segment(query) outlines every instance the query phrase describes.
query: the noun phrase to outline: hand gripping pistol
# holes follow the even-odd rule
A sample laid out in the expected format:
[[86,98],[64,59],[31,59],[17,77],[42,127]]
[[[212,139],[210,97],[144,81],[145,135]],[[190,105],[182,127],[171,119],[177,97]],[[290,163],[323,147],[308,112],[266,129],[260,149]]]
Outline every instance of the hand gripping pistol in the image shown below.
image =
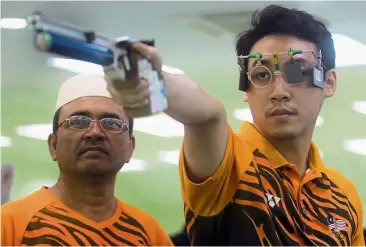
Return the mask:
[[[105,72],[112,76],[120,76],[121,79],[117,87],[120,88],[128,88],[132,87],[131,80],[126,80],[133,72],[141,78],[148,80],[151,93],[149,107],[141,111],[138,116],[132,117],[140,117],[150,115],[164,111],[167,107],[166,89],[163,80],[159,78],[158,74],[147,59],[141,56],[138,57],[137,62],[132,59],[132,49],[131,45],[135,42],[126,37],[121,37],[114,40],[96,33],[92,31],[50,18],[36,10],[28,19],[28,23],[34,33],[34,44],[37,50],[73,59],[92,63],[103,66]],[[154,47],[154,40],[141,40],[137,41]],[[132,84],[137,83],[136,79]],[[133,62],[137,63],[134,66]]]

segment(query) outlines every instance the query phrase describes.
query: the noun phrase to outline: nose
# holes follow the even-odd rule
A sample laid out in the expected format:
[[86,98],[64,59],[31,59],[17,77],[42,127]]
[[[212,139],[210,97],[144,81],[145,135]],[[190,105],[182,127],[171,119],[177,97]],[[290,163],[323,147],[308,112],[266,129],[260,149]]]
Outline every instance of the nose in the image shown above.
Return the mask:
[[272,84],[272,91],[270,95],[270,100],[273,101],[288,101],[291,99],[291,95],[289,91],[289,87],[282,75],[278,75],[273,77],[274,82]]
[[96,121],[93,121],[89,129],[86,132],[84,136],[86,140],[97,142],[101,142],[104,141],[105,137],[105,135],[101,128],[100,123]]

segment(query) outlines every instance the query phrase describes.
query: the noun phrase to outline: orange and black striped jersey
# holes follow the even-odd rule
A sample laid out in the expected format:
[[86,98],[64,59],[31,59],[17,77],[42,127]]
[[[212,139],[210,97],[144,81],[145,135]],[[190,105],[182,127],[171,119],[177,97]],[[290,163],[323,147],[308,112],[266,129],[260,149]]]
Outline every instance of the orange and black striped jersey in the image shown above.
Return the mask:
[[324,165],[316,146],[312,143],[309,155],[310,167],[302,179],[298,173],[295,165],[289,163],[252,124],[245,122],[237,135],[229,127],[229,136],[224,157],[219,167],[212,176],[201,183],[195,183],[188,178],[185,169],[183,147],[180,157],[179,166],[184,204],[184,210],[188,234],[192,245],[219,245],[223,246],[242,245],[256,246],[261,245],[271,246],[290,245],[325,245],[329,246],[348,245],[356,245],[360,246],[365,244],[362,231],[363,212],[360,198],[353,184],[337,171]]
[[168,235],[151,216],[144,212],[118,200],[118,206],[114,215],[108,220],[101,222],[95,222],[72,210],[64,204],[57,198],[45,187],[44,187],[30,195],[15,201],[9,202],[3,205],[1,209],[2,232],[1,241],[2,246],[38,245],[59,246],[171,246],[173,245]]

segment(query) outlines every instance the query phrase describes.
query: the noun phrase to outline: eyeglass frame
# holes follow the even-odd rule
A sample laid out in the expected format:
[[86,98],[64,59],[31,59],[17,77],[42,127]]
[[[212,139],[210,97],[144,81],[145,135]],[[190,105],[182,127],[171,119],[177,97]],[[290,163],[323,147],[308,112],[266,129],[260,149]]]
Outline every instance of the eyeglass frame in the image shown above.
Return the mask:
[[[254,68],[249,72],[246,67],[244,60],[248,59],[253,58],[258,62],[260,62],[263,56],[272,56],[275,60],[275,67],[279,65],[278,61],[279,55],[287,54],[291,60],[294,55],[306,53],[310,53],[318,60],[318,65],[313,68],[313,72],[319,72],[324,73],[324,71],[329,71],[329,69],[323,64],[322,59],[322,50],[317,51],[311,50],[294,50],[290,48],[287,52],[283,52],[263,53],[258,52],[255,54],[250,54],[246,56],[237,56],[237,61],[239,68],[240,73],[244,72],[247,80],[255,87],[259,88],[263,88],[267,87],[270,83],[263,87],[259,87],[251,81],[250,74]],[[246,85],[245,78],[239,80],[239,91],[245,91]],[[314,85],[323,88],[324,86],[324,79],[323,77],[321,83],[314,81]],[[279,70],[278,66],[274,74],[275,76],[279,75],[283,76],[283,72]],[[271,82],[273,77],[271,73]],[[267,71],[269,69],[266,67]],[[295,84],[300,84],[299,82]]]
[[[261,64],[261,61],[257,61],[257,63],[251,70],[251,71],[246,73],[248,79],[254,87],[259,88],[266,88],[272,81],[274,77],[278,76],[282,76],[283,79],[290,85],[299,85],[303,83],[304,82],[294,83],[288,83],[287,80],[286,75],[283,71],[275,70],[274,71],[265,66]],[[257,68],[262,68],[266,69],[269,73],[271,77],[270,80],[270,82],[263,86],[259,86],[253,82],[252,77],[251,79],[252,72]],[[313,71],[314,68],[317,68],[317,65],[316,65],[311,68],[308,68],[307,71]]]
[[[84,131],[90,129],[93,125],[94,122],[98,122],[101,129],[110,133],[120,133],[125,132],[129,130],[129,126],[123,120],[116,118],[104,118],[97,120],[91,118],[87,116],[78,115],[74,115],[69,118],[65,119],[58,125],[57,129],[58,129],[66,122],[68,122],[68,125],[70,129],[78,131]],[[88,127],[88,128],[83,129],[79,129],[71,127],[70,122],[71,118],[73,118],[74,117],[82,117],[90,119],[90,123]],[[111,119],[116,120],[121,123],[122,123],[121,130],[119,131],[111,131],[104,128],[103,127],[101,123],[101,121],[105,120],[107,119]]]

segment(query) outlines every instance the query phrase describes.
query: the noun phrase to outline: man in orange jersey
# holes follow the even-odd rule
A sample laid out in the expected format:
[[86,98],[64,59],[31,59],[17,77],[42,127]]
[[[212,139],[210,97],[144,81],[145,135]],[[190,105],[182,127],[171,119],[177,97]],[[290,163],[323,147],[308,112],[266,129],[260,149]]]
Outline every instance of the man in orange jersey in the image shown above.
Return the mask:
[[[320,110],[325,99],[334,95],[337,84],[337,75],[335,69],[335,52],[332,37],[325,25],[309,14],[295,9],[289,9],[276,5],[271,5],[253,15],[250,29],[239,34],[236,47],[240,72],[240,88],[244,93],[243,100],[249,103],[254,123],[244,122],[238,134],[234,133],[228,122],[223,104],[215,97],[207,93],[185,75],[172,75],[162,71],[162,60],[156,48],[136,43],[133,48],[152,62],[163,78],[167,87],[168,107],[166,113],[183,124],[185,130],[179,165],[187,229],[191,245],[331,245],[365,245],[362,231],[363,211],[360,198],[354,185],[344,176],[334,169],[325,165],[312,138],[315,124]],[[148,104],[149,88],[145,80],[135,80],[137,87],[127,90],[121,89],[114,95],[128,111],[129,116],[134,116],[137,109]],[[108,80],[112,86],[114,82],[111,76]]]
[[54,117],[53,132],[48,139],[49,152],[53,160],[58,162],[60,170],[59,178],[56,184],[51,188],[44,187],[28,196],[5,204],[1,208],[2,228],[1,245],[45,245],[100,246],[105,245],[134,246],[138,245],[165,246],[172,245],[170,238],[153,217],[142,211],[117,199],[114,195],[116,176],[125,163],[129,162],[135,147],[135,140],[132,134],[132,120],[125,115],[123,108],[112,100],[106,89],[106,82],[102,76],[94,75],[77,75],[66,81],[60,89],[57,104],[57,110]]

